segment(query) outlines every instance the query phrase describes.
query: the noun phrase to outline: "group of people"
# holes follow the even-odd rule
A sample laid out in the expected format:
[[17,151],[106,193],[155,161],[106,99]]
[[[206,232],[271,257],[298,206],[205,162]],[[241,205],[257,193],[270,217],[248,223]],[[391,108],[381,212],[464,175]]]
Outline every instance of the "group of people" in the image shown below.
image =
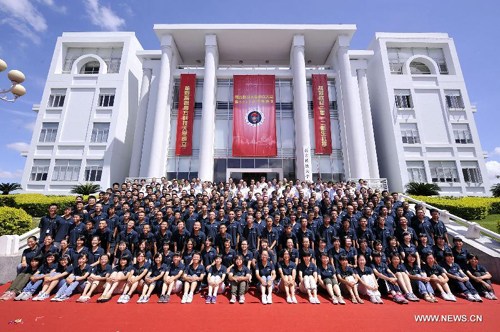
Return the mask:
[[115,184],[97,197],[89,196],[86,203],[81,195],[59,215],[57,205],[52,204],[39,224],[40,237],[30,237],[18,268],[18,275],[0,299],[44,301],[54,294],[50,301],[62,302],[70,298],[75,291],[81,293],[76,302],[88,302],[94,293],[101,293],[96,302],[108,302],[115,295],[119,295],[117,303],[128,303],[137,292],[137,303],[147,303],[155,293],[159,303],[168,303],[173,293],[183,294],[181,303],[192,303],[195,293],[202,291],[207,304],[217,303],[217,297],[229,287],[230,303],[244,303],[248,288],[255,285],[263,304],[272,304],[274,293],[283,294],[289,304],[297,303],[296,293],[300,292],[313,304],[320,304],[318,292],[335,304],[345,304],[344,296],[356,305],[366,300],[381,305],[384,297],[402,304],[414,301],[438,302],[438,296],[447,301],[456,301],[457,294],[471,301],[482,301],[482,297],[497,300],[491,281],[492,276],[478,261],[478,256],[467,252],[460,237],[450,238],[437,210],[432,210],[428,218],[423,206],[415,206],[415,212],[410,210],[408,202],[400,202],[397,193],[369,189],[361,179],[359,183],[307,182],[252,180],[248,186],[245,181],[221,183],[201,182],[198,178],[191,181],[157,181],[153,178],[151,182],[138,181]]

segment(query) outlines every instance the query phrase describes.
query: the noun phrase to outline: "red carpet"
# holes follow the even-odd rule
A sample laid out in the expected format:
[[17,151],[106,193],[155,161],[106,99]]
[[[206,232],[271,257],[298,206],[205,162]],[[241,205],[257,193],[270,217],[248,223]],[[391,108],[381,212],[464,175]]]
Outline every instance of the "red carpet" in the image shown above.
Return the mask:
[[[260,328],[276,331],[328,331],[341,329],[373,331],[408,331],[414,329],[448,331],[498,331],[500,322],[500,301],[491,301],[485,299],[483,303],[472,303],[462,299],[455,303],[440,300],[438,304],[431,304],[424,302],[399,305],[385,299],[385,305],[376,305],[369,303],[353,305],[349,300],[345,306],[333,305],[320,295],[321,305],[312,305],[303,297],[298,296],[299,304],[287,304],[283,298],[273,295],[273,305],[262,305],[252,288],[245,304],[230,304],[227,297],[219,296],[217,304],[205,304],[203,299],[198,293],[191,304],[180,304],[180,296],[173,295],[169,304],[156,304],[157,297],[153,295],[152,302],[145,304],[136,304],[139,295],[134,296],[129,304],[116,304],[117,295],[110,302],[102,304],[96,303],[97,296],[93,297],[89,303],[83,304],[74,302],[78,296],[74,296],[68,301],[62,303],[29,301],[23,302],[0,302],[0,331],[126,331],[153,331],[157,328],[180,331],[253,331]],[[440,322],[416,322],[415,315],[439,315]],[[2,293],[8,287],[4,285],[0,289]],[[500,286],[496,286],[497,295],[500,293]],[[20,318],[22,323],[13,323]],[[470,322],[471,319],[483,321]]]

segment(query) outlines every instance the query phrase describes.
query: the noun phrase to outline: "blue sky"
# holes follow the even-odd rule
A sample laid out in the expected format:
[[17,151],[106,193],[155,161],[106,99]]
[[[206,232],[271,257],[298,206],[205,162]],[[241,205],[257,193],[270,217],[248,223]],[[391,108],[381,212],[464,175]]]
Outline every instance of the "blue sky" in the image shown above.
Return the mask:
[[[25,86],[29,93],[13,104],[0,102],[0,182],[20,182],[25,160],[18,151],[28,149],[36,116],[31,106],[40,102],[56,39],[65,31],[134,31],[145,49],[159,49],[159,43],[152,29],[154,23],[239,23],[356,24],[358,29],[352,43],[352,48],[365,49],[374,36],[375,32],[445,32],[454,38],[471,101],[479,109],[475,116],[483,149],[488,154],[487,165],[492,179],[500,173],[500,139],[498,133],[500,121],[500,113],[495,101],[500,91],[499,68],[496,58],[500,52],[498,40],[500,9],[500,2],[493,0],[466,1],[446,0],[395,1],[389,0],[307,0],[192,0],[188,1],[170,0],[125,0],[121,1],[99,0],[0,0],[0,57],[9,64],[9,69],[20,69],[27,75]],[[0,89],[8,86],[6,74],[0,72]]]

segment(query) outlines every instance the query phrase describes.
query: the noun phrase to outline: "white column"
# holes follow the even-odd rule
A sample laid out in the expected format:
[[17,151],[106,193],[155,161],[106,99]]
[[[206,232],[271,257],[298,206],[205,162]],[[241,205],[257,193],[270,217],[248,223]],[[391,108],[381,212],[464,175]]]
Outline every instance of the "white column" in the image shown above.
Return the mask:
[[312,169],[311,150],[308,113],[307,94],[307,87],[305,61],[304,51],[305,45],[305,40],[303,35],[294,35],[291,54],[293,78],[294,106],[295,139],[296,157],[296,178],[307,181],[312,181]]
[[351,69],[350,59],[348,54],[349,40],[349,36],[339,36],[337,43],[337,56],[341,81],[342,99],[346,124],[346,129],[350,169],[349,172],[349,177],[354,179],[361,178],[368,178],[370,175],[367,160],[366,162],[367,153],[361,108],[357,91],[357,82],[354,78]]
[[357,69],[357,76],[360,96],[364,130],[366,145],[370,178],[380,178],[379,172],[373,126],[371,108],[370,106],[368,86],[366,74],[366,67],[361,69]]
[[170,106],[168,101],[171,79],[171,67],[173,55],[174,41],[172,35],[167,35],[161,37],[161,51],[162,49],[160,75],[159,80],[157,101],[155,110],[151,149],[148,165],[143,165],[146,171],[146,177],[160,177],[165,175],[166,153],[168,150],[168,139],[170,135]]
[[148,108],[150,91],[150,86],[152,74],[152,69],[148,68],[144,68],[143,73],[140,96],[139,107],[136,119],[133,144],[132,150],[131,161],[129,172],[129,176],[134,177],[138,177],[139,175],[145,131],[146,123],[146,117]]
[[214,151],[215,129],[215,111],[216,77],[216,73],[218,58],[217,40],[215,35],[205,35],[205,68],[204,75],[203,96],[200,143],[199,166],[198,176],[203,181],[213,181],[214,173]]

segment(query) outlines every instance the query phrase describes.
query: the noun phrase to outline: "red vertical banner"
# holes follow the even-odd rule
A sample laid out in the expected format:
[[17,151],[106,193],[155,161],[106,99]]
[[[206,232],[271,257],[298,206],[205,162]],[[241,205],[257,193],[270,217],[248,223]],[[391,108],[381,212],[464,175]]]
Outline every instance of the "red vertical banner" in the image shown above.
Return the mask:
[[233,156],[244,157],[256,157],[277,156],[275,97],[275,75],[234,75],[233,134],[233,142],[232,144]]
[[176,156],[188,156],[192,155],[192,142],[193,130],[194,112],[195,98],[196,76],[195,74],[181,74],[180,77],[179,98],[178,107],[177,130],[176,141]]
[[313,103],[315,140],[315,154],[320,155],[330,155],[332,152],[331,127],[329,105],[327,75],[321,74],[312,74]]

